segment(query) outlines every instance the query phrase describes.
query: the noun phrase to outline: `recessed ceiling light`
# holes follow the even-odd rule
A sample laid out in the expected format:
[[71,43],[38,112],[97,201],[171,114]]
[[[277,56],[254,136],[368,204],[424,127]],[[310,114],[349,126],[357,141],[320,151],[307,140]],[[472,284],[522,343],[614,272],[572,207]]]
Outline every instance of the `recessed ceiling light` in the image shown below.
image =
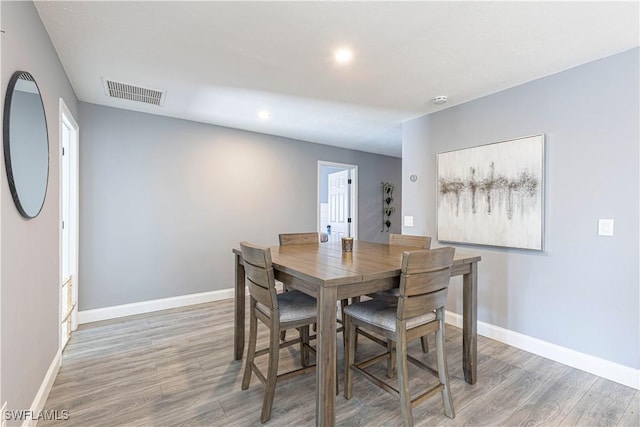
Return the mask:
[[340,48],[342,49],[338,49],[335,53],[335,58],[336,62],[341,63],[341,64],[350,62],[352,60],[353,54],[351,50],[347,48]]
[[433,104],[440,105],[445,103],[448,101],[448,97],[446,96],[437,96],[432,100]]
[[266,110],[261,110],[263,111],[259,111],[258,114],[259,119],[263,120],[267,120],[271,117],[271,113],[270,112]]

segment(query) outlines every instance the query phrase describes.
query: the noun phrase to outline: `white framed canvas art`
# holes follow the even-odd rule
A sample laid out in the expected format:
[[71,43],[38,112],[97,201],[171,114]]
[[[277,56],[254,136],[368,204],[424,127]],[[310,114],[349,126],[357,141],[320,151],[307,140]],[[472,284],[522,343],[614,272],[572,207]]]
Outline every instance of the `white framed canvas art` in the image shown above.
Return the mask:
[[437,224],[439,241],[539,250],[543,250],[544,206],[544,134],[540,134],[461,150],[439,153],[437,160],[438,179]]

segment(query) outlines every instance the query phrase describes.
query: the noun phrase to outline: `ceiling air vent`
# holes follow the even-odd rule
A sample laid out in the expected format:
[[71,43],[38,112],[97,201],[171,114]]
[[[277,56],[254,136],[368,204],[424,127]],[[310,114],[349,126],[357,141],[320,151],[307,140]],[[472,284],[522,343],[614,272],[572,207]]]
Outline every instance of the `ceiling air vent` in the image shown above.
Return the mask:
[[108,97],[123,99],[138,102],[159,106],[163,105],[166,92],[156,90],[105,79],[103,79],[105,90]]

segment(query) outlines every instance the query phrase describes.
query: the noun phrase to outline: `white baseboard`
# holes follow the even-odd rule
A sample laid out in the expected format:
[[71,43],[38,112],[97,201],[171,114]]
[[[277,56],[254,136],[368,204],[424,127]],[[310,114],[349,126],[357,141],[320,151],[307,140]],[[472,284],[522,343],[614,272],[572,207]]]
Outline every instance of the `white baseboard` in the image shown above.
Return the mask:
[[[61,366],[61,350],[59,349],[56,353],[44,378],[42,383],[30,408],[31,414],[39,414],[44,408],[46,402],[59,370]],[[37,421],[37,417],[28,417],[22,422],[22,427],[36,427]]]
[[[640,370],[629,367],[610,361],[541,340],[484,322],[478,321],[477,326],[478,334],[526,351],[590,373],[633,388],[640,390]],[[462,328],[463,316],[453,312],[446,311],[445,318],[446,323]]]
[[133,315],[186,306],[220,300],[234,298],[234,288],[200,293],[167,298],[114,306],[82,311],[78,311],[78,323],[83,324]]

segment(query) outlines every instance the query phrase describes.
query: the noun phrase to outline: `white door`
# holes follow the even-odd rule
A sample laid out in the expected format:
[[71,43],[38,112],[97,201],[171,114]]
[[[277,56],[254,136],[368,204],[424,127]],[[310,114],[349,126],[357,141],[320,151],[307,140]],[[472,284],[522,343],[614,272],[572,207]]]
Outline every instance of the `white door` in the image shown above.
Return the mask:
[[341,237],[357,237],[357,166],[325,162],[319,162],[319,231],[328,235],[329,241],[339,241]]
[[328,175],[328,219],[327,223],[331,228],[331,238],[350,237],[349,208],[349,171],[345,169],[343,171],[332,173]]
[[61,263],[60,270],[61,274],[60,303],[60,346],[63,350],[71,335],[71,331],[77,329],[77,304],[78,216],[78,126],[62,99],[60,99],[60,128],[61,158],[60,197],[61,235],[60,255]]

